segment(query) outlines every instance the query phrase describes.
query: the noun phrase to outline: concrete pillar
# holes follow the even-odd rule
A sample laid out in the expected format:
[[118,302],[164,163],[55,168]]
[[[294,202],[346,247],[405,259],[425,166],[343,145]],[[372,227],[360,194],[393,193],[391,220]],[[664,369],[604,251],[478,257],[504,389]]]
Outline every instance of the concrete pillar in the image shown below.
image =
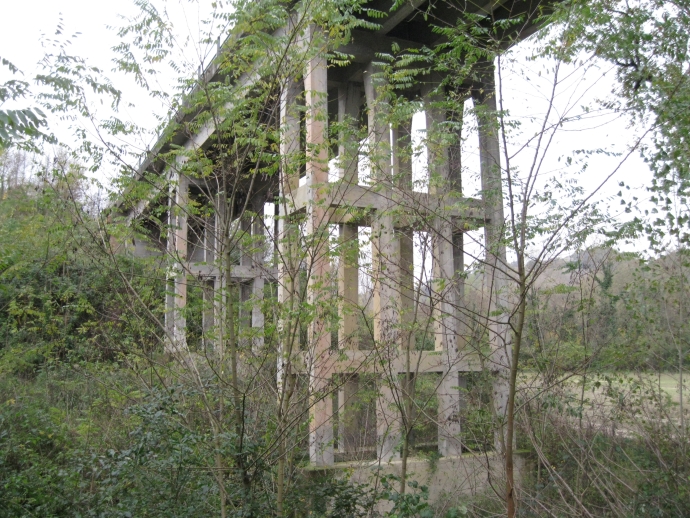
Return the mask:
[[279,324],[280,336],[277,372],[277,381],[279,392],[286,386],[289,377],[294,375],[291,366],[294,355],[299,347],[299,336],[298,322],[290,316],[296,302],[295,292],[297,281],[299,262],[299,254],[297,225],[288,219],[291,207],[288,206],[288,197],[298,189],[299,183],[301,157],[300,140],[300,114],[298,100],[303,90],[303,82],[289,77],[281,90],[280,110],[280,201],[277,207],[277,267],[278,271],[277,288],[277,296],[280,307],[280,317]]
[[264,296],[264,292],[265,280],[263,276],[264,268],[265,243],[264,236],[264,206],[265,200],[264,196],[255,196],[253,203],[253,211],[256,215],[253,224],[252,232],[255,249],[253,256],[253,266],[257,276],[252,280],[252,294],[251,325],[253,333],[252,342],[252,348],[254,352],[259,352],[263,347],[264,342],[263,337],[264,319],[264,315],[262,311],[262,304]]
[[[380,207],[372,222],[371,234],[374,283],[373,307],[374,313],[374,336],[379,354],[392,362],[400,352],[399,314],[400,304],[399,268],[400,264],[400,242],[393,227],[392,200],[390,194],[394,185],[391,164],[390,126],[385,117],[387,110],[386,98],[382,94],[385,86],[380,78],[374,77],[378,69],[371,63],[364,71],[364,83],[368,113],[368,134],[372,173],[372,179],[379,190],[389,202]],[[382,373],[385,378],[380,381],[377,409],[377,445],[379,459],[386,461],[399,457],[400,430],[401,422],[399,402],[394,396],[400,393],[398,373],[387,369]]]
[[[456,311],[455,311],[457,339],[457,345],[460,357],[465,352],[469,352],[469,340],[471,332],[471,315],[465,308],[465,303],[464,252],[464,237],[465,223],[461,221],[456,221],[453,226],[452,242],[453,246],[453,262]],[[455,125],[454,138],[448,149],[448,169],[449,191],[460,196],[464,195],[462,181],[462,157],[461,152],[462,146],[463,114],[464,106],[460,105],[456,111],[450,111],[448,120]]]
[[204,348],[208,351],[212,350],[214,343],[209,337],[213,334],[216,323],[215,320],[215,283],[214,278],[206,278],[202,281],[203,297],[202,330],[203,331],[202,340]]
[[252,251],[251,227],[252,223],[251,219],[248,214],[244,213],[239,215],[240,219],[240,231],[238,235],[240,242],[240,260],[239,264],[242,266],[251,267],[254,261]]
[[227,257],[230,251],[225,249],[226,245],[226,241],[225,237],[229,230],[229,221],[226,219],[229,213],[227,205],[227,193],[220,192],[215,197],[215,213],[213,219],[214,228],[213,245],[215,263],[218,267],[218,275],[213,279],[214,297],[214,320],[216,337],[215,350],[215,356],[219,361],[223,357],[226,332],[226,306],[227,298],[226,287],[227,285],[225,276],[227,265]]
[[[238,283],[239,293],[239,316],[237,337],[239,345],[243,348],[248,348],[248,336],[251,331],[251,302],[252,288],[251,281],[243,281]],[[251,240],[251,217],[246,213],[239,213],[239,220],[240,232],[238,232],[240,254],[239,265],[250,268],[253,264],[253,258]],[[232,294],[227,295],[232,297]]]
[[[462,177],[462,158],[461,154],[463,133],[463,116],[464,104],[460,104],[455,110],[447,111],[446,116],[447,120],[452,124],[451,129],[453,137],[447,151],[448,155],[448,191],[461,195],[463,194]],[[463,98],[459,95],[455,93],[454,98],[459,105],[459,99]]]
[[251,281],[246,281],[238,283],[239,291],[239,314],[238,341],[241,348],[247,349],[249,346],[249,334],[251,333],[252,315],[252,300],[253,287]]
[[[415,348],[415,337],[411,327],[415,318],[414,265],[414,231],[410,228],[402,228],[397,230],[399,245],[399,278],[401,333],[402,340],[401,345],[403,350],[407,348],[411,350]],[[411,194],[413,189],[412,180],[412,156],[411,149],[412,119],[392,129],[392,172],[396,190],[400,191],[402,199],[406,199],[406,194]]]
[[341,224],[339,230],[341,251],[338,268],[339,318],[338,344],[340,348],[358,350],[358,335],[359,295],[358,291],[359,279],[359,252],[358,229],[357,225]]
[[175,214],[175,195],[176,189],[173,185],[173,174],[171,171],[170,178],[168,205],[167,224],[168,228],[166,248],[170,267],[166,275],[165,323],[168,339],[165,346],[166,352],[171,352],[175,349],[174,344],[175,310],[176,306],[175,301],[175,246],[176,228],[177,220]]
[[[495,94],[494,62],[484,62],[479,69],[480,80],[472,88],[472,96],[477,114],[478,125],[482,195],[487,222],[485,226],[485,268],[487,281],[491,287],[489,314],[490,321],[491,369],[495,374],[493,392],[494,408],[499,421],[506,417],[509,383],[510,364],[512,356],[512,339],[508,324],[509,315],[504,309],[507,286],[506,265],[506,249],[503,241],[505,221],[504,217],[499,144],[497,110]],[[496,447],[498,451],[505,451],[504,434],[498,433],[496,439]]]
[[330,392],[330,375],[328,361],[331,342],[331,334],[326,312],[330,290],[330,264],[328,256],[328,213],[323,204],[328,180],[327,115],[327,64],[324,43],[324,36],[319,28],[313,25],[308,28],[309,53],[319,50],[307,63],[304,77],[306,108],[306,141],[307,149],[306,170],[310,201],[307,210],[306,233],[311,246],[310,255],[311,260],[308,292],[309,300],[316,312],[309,330],[307,357],[310,371],[310,458],[313,465],[330,465],[334,463],[333,440],[333,404]]
[[[433,271],[432,294],[432,303],[435,331],[435,350],[444,354],[448,363],[453,365],[457,360],[456,303],[454,281],[455,274],[454,267],[453,226],[452,219],[448,213],[443,211],[445,204],[442,200],[438,205],[438,212],[435,218],[432,239],[432,265]],[[438,85],[433,82],[426,85],[423,92],[425,107],[427,134],[427,151],[429,178],[429,193],[441,199],[449,193],[450,177],[447,142],[444,136],[443,125],[446,121],[445,112],[439,105],[443,98],[433,89]]]
[[204,247],[205,251],[204,256],[204,262],[210,265],[214,263],[216,256],[216,227],[215,216],[211,216],[204,221]]
[[400,387],[397,380],[391,381],[392,376],[388,376],[379,383],[378,388],[378,395],[376,404],[377,436],[377,457],[383,462],[400,459],[401,425],[400,407],[401,402],[399,397],[400,393]]
[[[359,348],[358,326],[359,304],[359,246],[358,225],[346,224],[339,224],[339,233],[341,253],[339,258],[338,279],[339,306],[338,311],[338,342],[340,348],[354,350]],[[358,185],[358,164],[359,148],[358,127],[362,96],[361,87],[350,82],[338,89],[338,121],[341,127],[339,138],[338,175],[343,193],[350,185]],[[353,452],[358,448],[357,439],[359,435],[359,414],[362,410],[357,407],[356,396],[359,388],[358,377],[354,375],[344,375],[339,378],[340,384],[338,391],[338,448],[341,453]]]
[[339,157],[338,161],[339,177],[348,185],[352,184],[356,185],[358,181],[358,158],[360,149],[358,125],[362,99],[362,92],[360,86],[350,82],[338,89],[338,121],[342,128],[339,137]]
[[463,258],[462,241],[449,214],[442,209],[446,204],[442,198],[457,190],[460,184],[459,141],[456,149],[448,148],[446,130],[442,127],[447,120],[445,110],[442,106],[440,93],[432,90],[438,85],[431,83],[423,93],[424,97],[427,131],[427,147],[430,193],[440,198],[439,211],[435,219],[432,240],[433,293],[432,298],[435,333],[435,350],[443,355],[447,369],[442,375],[437,391],[439,405],[438,436],[439,453],[444,456],[459,455],[462,451],[459,412],[464,396],[459,390],[460,378],[457,367],[460,357],[458,353],[458,332],[460,328],[458,305],[458,266],[462,269]]
[[462,427],[461,418],[466,402],[464,390],[466,386],[466,377],[454,369],[444,374],[437,390],[438,402],[438,443],[439,453],[444,456],[453,456],[462,454],[462,444],[461,437]]
[[186,334],[186,320],[183,313],[187,302],[187,272],[188,226],[187,210],[189,195],[189,181],[185,175],[178,173],[173,210],[175,224],[173,228],[174,244],[173,267],[175,271],[174,278],[173,338],[173,352],[179,352],[187,349]]
[[472,318],[466,309],[464,267],[464,234],[461,229],[455,228],[452,236],[453,248],[453,269],[455,273],[454,281],[456,306],[455,315],[457,320],[456,325],[458,353],[469,352],[468,348],[471,331],[471,327],[470,323]]
[[[359,298],[358,294],[359,280],[358,271],[359,265],[358,226],[350,224],[341,224],[339,229],[341,252],[339,263],[338,279],[339,291],[339,328],[338,339],[340,347],[348,349],[358,349],[357,329]],[[338,161],[340,178],[343,190],[358,183],[358,164],[359,144],[357,136],[358,130],[357,125],[362,95],[359,87],[352,83],[338,89],[338,121],[342,128],[339,137],[339,154]]]
[[359,376],[355,374],[342,374],[337,378],[340,385],[338,392],[338,451],[342,453],[348,453],[356,451],[359,446],[358,441],[361,433],[360,412],[352,410],[357,409],[357,397],[360,389]]

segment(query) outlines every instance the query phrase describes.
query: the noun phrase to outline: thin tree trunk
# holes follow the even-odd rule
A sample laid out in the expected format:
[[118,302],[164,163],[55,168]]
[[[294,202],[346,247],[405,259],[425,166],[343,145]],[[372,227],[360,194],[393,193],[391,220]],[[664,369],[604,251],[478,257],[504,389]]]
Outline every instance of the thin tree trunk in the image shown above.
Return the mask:
[[522,265],[525,259],[521,257],[520,278],[520,300],[517,313],[518,315],[518,322],[514,332],[513,346],[508,399],[507,416],[507,426],[505,450],[506,454],[505,464],[506,468],[506,496],[507,514],[508,518],[514,518],[516,514],[516,501],[514,475],[514,452],[515,402],[517,383],[517,376],[519,361],[519,357],[524,325],[526,308],[525,299],[525,286],[524,269]]

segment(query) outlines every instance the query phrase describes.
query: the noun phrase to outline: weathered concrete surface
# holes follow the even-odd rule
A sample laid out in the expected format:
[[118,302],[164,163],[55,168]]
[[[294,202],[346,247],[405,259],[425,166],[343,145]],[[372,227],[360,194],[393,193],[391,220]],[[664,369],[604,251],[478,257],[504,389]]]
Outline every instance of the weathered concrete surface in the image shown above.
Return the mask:
[[[426,485],[429,489],[429,504],[436,505],[461,503],[469,498],[485,494],[495,496],[492,486],[499,493],[505,490],[505,478],[502,458],[494,452],[486,453],[467,453],[457,456],[451,456],[434,459],[419,457],[409,458],[407,465],[408,481],[416,481],[420,485]],[[399,459],[380,464],[376,461],[364,462],[347,462],[335,463],[331,468],[312,470],[327,476],[345,476],[349,474],[351,482],[361,484],[365,483],[372,487],[380,487],[379,478],[386,475],[400,476],[402,463]],[[517,454],[515,461],[515,475],[518,486],[529,469],[528,459],[523,455]],[[388,512],[392,507],[392,502],[382,501],[378,505],[378,512]],[[397,482],[393,485],[397,490]]]

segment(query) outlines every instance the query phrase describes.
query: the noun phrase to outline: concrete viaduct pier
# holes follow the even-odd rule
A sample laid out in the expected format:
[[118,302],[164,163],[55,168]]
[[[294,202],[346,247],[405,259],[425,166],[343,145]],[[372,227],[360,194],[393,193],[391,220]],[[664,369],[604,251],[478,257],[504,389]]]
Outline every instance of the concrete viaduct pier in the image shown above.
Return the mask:
[[[488,20],[522,16],[509,35],[512,43],[532,33],[540,1],[472,2],[406,0],[395,11],[391,0],[374,0],[366,5],[386,15],[366,20],[376,28],[353,28],[334,48],[324,28],[295,8],[286,27],[279,29],[277,35],[293,31],[295,56],[304,47],[306,59],[282,80],[261,122],[279,135],[277,146],[265,152],[279,155],[277,174],[245,174],[230,178],[222,165],[228,161],[219,132],[224,121],[203,116],[203,108],[185,111],[175,118],[176,128],[159,141],[139,167],[140,178],[158,175],[166,186],[157,203],[164,205],[166,231],[151,229],[148,242],[137,237],[132,247],[135,254],[164,253],[169,261],[165,319],[168,353],[183,355],[192,348],[208,351],[225,347],[229,330],[224,328],[229,307],[238,308],[237,347],[257,355],[272,346],[279,391],[299,379],[308,392],[308,448],[311,465],[329,468],[339,460],[366,459],[379,463],[395,462],[401,455],[401,443],[414,410],[407,406],[414,379],[425,375],[432,379],[437,403],[431,420],[437,430],[434,447],[443,458],[459,457],[463,452],[462,414],[467,376],[486,369],[494,373],[493,407],[498,418],[505,412],[505,373],[510,361],[510,343],[505,316],[500,315],[506,253],[502,240],[504,219],[493,62],[478,61],[471,79],[455,85],[439,72],[420,75],[402,88],[390,84],[381,64],[381,54],[432,48],[444,40],[433,27],[438,19],[451,24],[465,14],[485,14]],[[492,279],[487,339],[491,353],[482,357],[470,331],[473,316],[466,309],[464,282],[464,235],[468,228],[484,230],[484,275]],[[471,98],[478,113],[478,146],[480,157],[481,197],[464,196],[461,148],[462,114],[449,112],[443,101]],[[412,114],[390,120],[393,94],[417,102],[427,124],[420,157],[426,157],[427,188],[421,192],[413,182]],[[415,268],[414,233],[430,236],[426,253],[430,280],[422,290]],[[360,245],[363,228],[371,242],[370,300],[362,301],[363,266]],[[219,44],[219,55],[200,73],[200,85],[229,81],[219,64],[226,49]],[[203,302],[200,327],[191,331],[189,304],[192,285]],[[189,174],[190,154],[204,152],[210,174]],[[292,323],[286,308],[315,307],[305,325]],[[420,314],[430,323],[431,346],[418,346]],[[145,219],[154,202],[148,200],[127,210],[129,219]],[[248,92],[262,77],[246,74],[232,80],[243,83]],[[444,140],[432,138],[438,128],[455,127],[456,137],[443,128]],[[362,337],[363,318],[369,315],[370,338]],[[281,309],[269,315],[268,296]],[[264,330],[277,317],[270,340]],[[373,395],[366,402],[360,394],[369,387]]]

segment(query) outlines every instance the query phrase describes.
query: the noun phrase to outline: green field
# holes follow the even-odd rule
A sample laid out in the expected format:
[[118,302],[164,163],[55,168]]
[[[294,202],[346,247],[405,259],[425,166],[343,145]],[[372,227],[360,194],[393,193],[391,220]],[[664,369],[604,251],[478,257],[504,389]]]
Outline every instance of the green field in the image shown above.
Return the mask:
[[[641,380],[655,388],[659,388],[670,396],[672,401],[676,403],[680,403],[680,377],[677,372],[673,373],[668,372],[664,373],[615,372],[605,373],[588,374],[587,379],[587,391],[591,392],[593,388],[592,383],[598,381],[602,383],[601,388],[594,391],[603,390],[606,378],[612,379],[614,383],[619,384],[623,381],[636,380]],[[537,374],[534,372],[525,372],[522,376],[521,384],[523,388],[537,383]],[[683,376],[683,383],[685,388],[684,395],[684,403],[690,399],[690,372],[685,372]],[[580,390],[582,380],[582,376],[573,376],[567,379],[567,385],[574,389]]]

